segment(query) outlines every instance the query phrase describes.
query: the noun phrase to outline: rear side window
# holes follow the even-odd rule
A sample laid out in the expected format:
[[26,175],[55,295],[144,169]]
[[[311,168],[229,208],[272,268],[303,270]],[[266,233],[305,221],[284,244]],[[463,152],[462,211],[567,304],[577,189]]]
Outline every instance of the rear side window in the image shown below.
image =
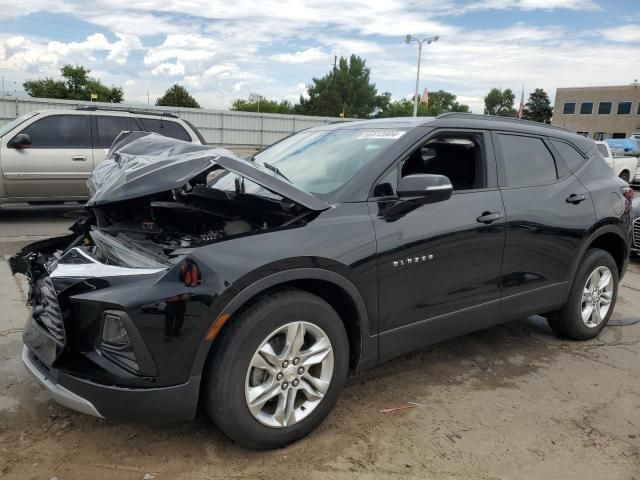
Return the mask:
[[27,134],[31,137],[31,146],[28,148],[91,148],[90,115],[50,115],[42,118],[23,129],[20,133]]
[[554,159],[544,143],[540,138],[515,135],[497,134],[497,142],[503,158],[506,187],[522,187],[548,184],[556,181],[558,177]]
[[574,171],[584,162],[584,158],[575,148],[568,144],[564,142],[553,140],[551,140],[552,145],[554,146],[564,161],[569,170]]
[[609,155],[609,154],[605,145],[601,144],[596,144],[597,149],[600,154],[604,157],[608,157]]
[[176,122],[171,121],[164,119],[159,119],[139,118],[145,130],[151,132],[157,133],[166,136],[185,141],[191,142],[191,137],[183,127]]
[[134,119],[130,117],[110,116],[96,116],[97,139],[94,143],[94,148],[109,148],[117,136],[123,131],[134,131],[140,129]]

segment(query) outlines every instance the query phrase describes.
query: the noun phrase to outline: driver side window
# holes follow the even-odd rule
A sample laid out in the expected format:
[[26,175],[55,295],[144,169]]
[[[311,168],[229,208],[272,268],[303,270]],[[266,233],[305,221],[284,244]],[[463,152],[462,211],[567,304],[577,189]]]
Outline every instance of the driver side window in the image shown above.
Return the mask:
[[374,190],[374,197],[394,197],[397,184],[399,178],[415,174],[432,174],[443,175],[449,178],[453,186],[454,193],[487,188],[486,167],[482,134],[465,133],[461,134],[442,134],[430,139],[411,152],[400,164],[396,163],[378,182]]

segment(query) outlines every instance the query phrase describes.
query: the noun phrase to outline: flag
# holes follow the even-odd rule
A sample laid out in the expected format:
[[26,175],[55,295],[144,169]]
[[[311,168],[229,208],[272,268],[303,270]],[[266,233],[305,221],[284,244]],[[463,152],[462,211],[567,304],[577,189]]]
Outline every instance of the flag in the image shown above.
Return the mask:
[[524,107],[524,87],[523,85],[522,90],[521,98],[520,102],[518,114],[518,118],[521,119],[523,115]]
[[424,107],[428,107],[429,97],[428,90],[429,89],[425,88],[423,93],[421,97],[421,103],[422,103],[426,106]]

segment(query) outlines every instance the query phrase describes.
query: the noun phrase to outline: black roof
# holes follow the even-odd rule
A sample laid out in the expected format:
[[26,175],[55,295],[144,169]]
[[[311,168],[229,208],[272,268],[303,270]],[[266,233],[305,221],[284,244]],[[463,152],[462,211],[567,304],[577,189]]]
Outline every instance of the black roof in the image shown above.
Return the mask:
[[509,131],[517,133],[527,133],[558,138],[568,141],[585,153],[592,149],[594,145],[593,141],[564,128],[557,127],[533,121],[514,118],[457,112],[448,112],[435,117],[401,117],[361,120],[325,125],[314,127],[308,130],[360,129],[367,128],[404,128],[429,127],[464,128],[480,128],[501,131]]

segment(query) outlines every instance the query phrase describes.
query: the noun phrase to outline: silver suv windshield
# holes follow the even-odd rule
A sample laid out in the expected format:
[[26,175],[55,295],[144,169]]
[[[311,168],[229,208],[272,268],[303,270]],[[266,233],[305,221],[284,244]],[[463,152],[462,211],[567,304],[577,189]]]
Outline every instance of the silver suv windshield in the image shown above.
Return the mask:
[[[344,185],[374,158],[405,134],[407,129],[371,128],[367,129],[340,129],[304,131],[290,136],[255,155],[252,159],[258,167],[308,193],[321,197],[336,191]],[[236,174],[217,176],[208,186],[216,189],[233,191]],[[261,187],[246,180],[244,186],[246,193],[268,196],[273,196]]]
[[16,127],[30,118],[38,114],[35,112],[30,112],[16,118],[8,123],[4,125],[0,126],[0,137],[2,137],[8,133]]

